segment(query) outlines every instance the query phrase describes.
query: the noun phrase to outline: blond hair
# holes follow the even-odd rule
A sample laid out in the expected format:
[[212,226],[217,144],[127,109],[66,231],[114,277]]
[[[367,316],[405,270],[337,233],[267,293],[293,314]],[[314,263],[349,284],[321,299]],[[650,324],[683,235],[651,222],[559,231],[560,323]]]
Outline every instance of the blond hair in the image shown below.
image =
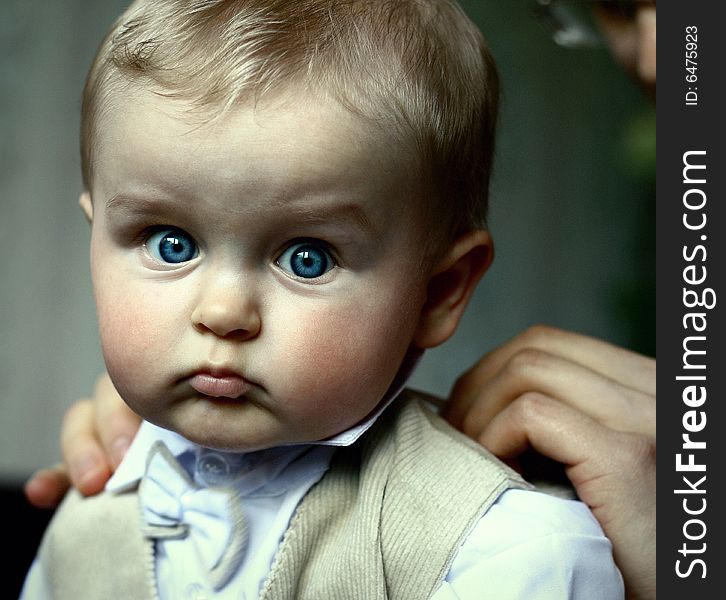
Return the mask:
[[494,64],[480,31],[453,0],[136,0],[114,24],[97,52],[84,88],[81,134],[82,167],[85,187],[90,190],[95,129],[113,94],[122,93],[124,85],[141,83],[158,93],[187,100],[194,108],[220,114],[243,101],[258,100],[266,94],[298,84],[328,91],[349,110],[394,132],[418,151],[426,180],[449,235],[485,222],[498,98],[498,80]]

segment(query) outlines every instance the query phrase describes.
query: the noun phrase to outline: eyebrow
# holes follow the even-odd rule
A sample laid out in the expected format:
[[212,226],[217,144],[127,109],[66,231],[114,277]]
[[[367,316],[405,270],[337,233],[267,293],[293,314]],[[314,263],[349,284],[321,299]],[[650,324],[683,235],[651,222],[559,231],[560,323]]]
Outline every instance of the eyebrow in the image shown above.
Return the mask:
[[[354,201],[338,205],[327,203],[317,203],[300,200],[291,202],[287,201],[280,201],[276,209],[281,211],[285,211],[296,218],[302,219],[307,225],[324,225],[334,220],[347,223],[364,234],[376,236],[378,231],[362,206]],[[163,213],[177,208],[177,200],[167,198],[162,195],[151,198],[136,196],[124,193],[119,193],[108,199],[106,203],[106,210],[113,213],[140,214]]]
[[286,207],[295,217],[303,219],[306,224],[315,225],[319,224],[324,225],[332,220],[336,220],[346,222],[364,234],[373,235],[377,235],[377,229],[365,211],[359,204],[353,202],[339,205],[321,204],[312,204],[308,206],[292,206]]
[[151,198],[141,197],[123,193],[120,193],[113,196],[106,201],[106,210],[112,212],[139,213],[148,213],[175,207],[176,201],[167,199],[162,196]]

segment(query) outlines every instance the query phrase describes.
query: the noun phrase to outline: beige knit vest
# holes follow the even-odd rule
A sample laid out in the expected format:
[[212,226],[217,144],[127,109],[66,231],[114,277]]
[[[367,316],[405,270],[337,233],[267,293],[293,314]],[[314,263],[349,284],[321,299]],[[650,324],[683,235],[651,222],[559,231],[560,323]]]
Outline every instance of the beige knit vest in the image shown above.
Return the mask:
[[[417,600],[429,598],[442,582],[468,532],[504,490],[510,487],[529,487],[515,473],[425,409],[410,391],[405,393],[360,442],[336,452],[326,475],[309,491],[297,509],[282,542],[260,596],[262,600],[379,600]],[[136,492],[81,499],[76,493],[69,494],[47,530],[40,553],[55,598],[67,600],[126,598],[137,600],[156,598],[153,570],[153,544],[142,537]]]

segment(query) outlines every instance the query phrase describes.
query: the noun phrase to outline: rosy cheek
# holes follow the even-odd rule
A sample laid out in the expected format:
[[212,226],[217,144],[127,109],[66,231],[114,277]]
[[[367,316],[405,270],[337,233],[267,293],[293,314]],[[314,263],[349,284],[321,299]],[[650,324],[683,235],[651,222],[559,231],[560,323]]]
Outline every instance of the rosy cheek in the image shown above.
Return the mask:
[[128,285],[118,281],[118,285],[106,286],[97,293],[100,337],[107,365],[112,374],[125,379],[133,377],[138,380],[140,374],[159,357],[155,356],[163,345],[160,341],[166,325],[159,310],[158,301],[150,301],[142,294],[135,293]]
[[145,324],[142,320],[136,317],[136,313],[121,303],[115,303],[105,306],[99,306],[99,330],[104,354],[109,370],[116,373],[126,373],[132,370],[140,357],[140,350],[143,344]]
[[[336,407],[340,409],[339,419],[349,419],[351,414],[361,417],[368,413],[382,397],[395,373],[408,345],[408,334],[399,335],[394,331],[395,325],[375,318],[353,319],[350,311],[334,312],[329,311],[316,315],[310,315],[292,332],[286,332],[284,345],[286,366],[280,374],[287,393],[299,399],[309,398],[317,404],[308,408],[325,413],[325,418],[335,420]],[[399,348],[383,345],[380,340],[388,339],[389,335],[402,341]]]

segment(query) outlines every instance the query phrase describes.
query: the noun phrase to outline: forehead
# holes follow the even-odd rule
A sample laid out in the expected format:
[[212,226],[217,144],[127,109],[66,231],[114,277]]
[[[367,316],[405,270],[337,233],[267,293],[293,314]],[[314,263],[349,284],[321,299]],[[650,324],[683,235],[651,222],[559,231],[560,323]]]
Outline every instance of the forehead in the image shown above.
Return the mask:
[[380,127],[353,114],[331,98],[291,92],[260,103],[239,106],[216,118],[193,111],[190,102],[168,98],[140,89],[112,99],[98,124],[94,161],[94,197],[98,191],[111,193],[118,186],[150,185],[177,190],[197,190],[204,184],[212,192],[237,188],[233,193],[243,192],[246,197],[270,200],[304,194],[330,195],[336,192],[353,196],[398,196],[402,205],[404,197],[415,200],[420,179],[417,156],[397,137]]

